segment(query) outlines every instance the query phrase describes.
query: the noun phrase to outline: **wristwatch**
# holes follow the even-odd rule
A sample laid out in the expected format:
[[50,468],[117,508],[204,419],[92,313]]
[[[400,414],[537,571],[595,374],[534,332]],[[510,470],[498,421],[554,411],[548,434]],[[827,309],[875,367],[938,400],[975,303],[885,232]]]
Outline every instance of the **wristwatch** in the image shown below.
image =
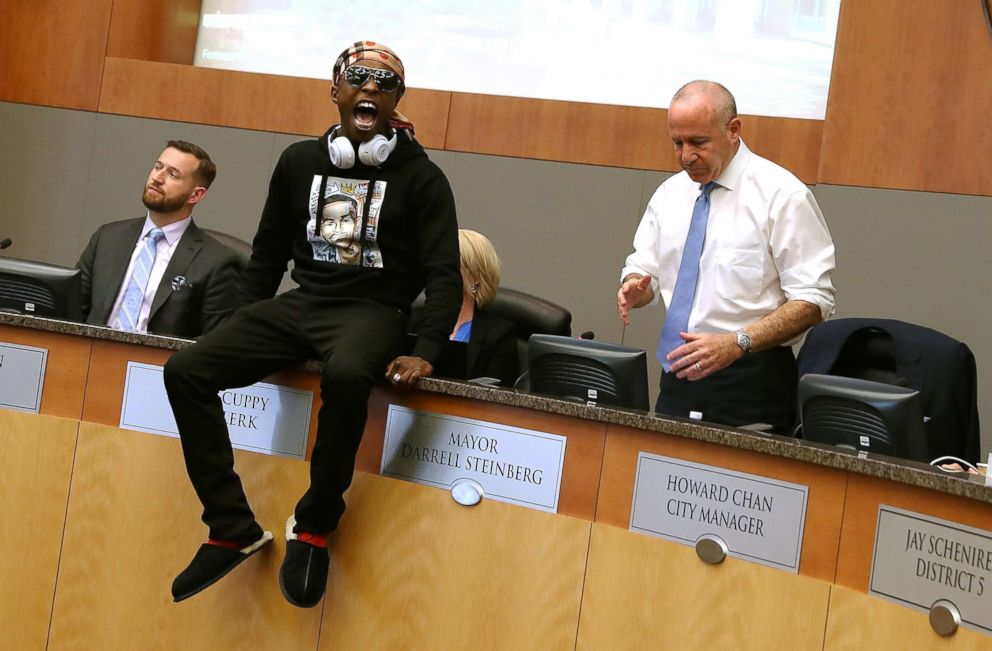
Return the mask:
[[742,349],[745,354],[750,352],[752,347],[751,337],[743,329],[739,329],[735,332],[737,345]]

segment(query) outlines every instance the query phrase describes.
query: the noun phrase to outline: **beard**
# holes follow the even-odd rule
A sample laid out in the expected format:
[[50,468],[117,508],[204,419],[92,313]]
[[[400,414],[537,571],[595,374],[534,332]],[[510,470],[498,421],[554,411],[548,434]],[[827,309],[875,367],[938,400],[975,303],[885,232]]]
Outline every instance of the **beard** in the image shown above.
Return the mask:
[[171,198],[164,195],[152,192],[146,188],[142,197],[142,201],[146,208],[157,213],[169,213],[174,212],[182,208],[186,204],[192,193],[188,193]]

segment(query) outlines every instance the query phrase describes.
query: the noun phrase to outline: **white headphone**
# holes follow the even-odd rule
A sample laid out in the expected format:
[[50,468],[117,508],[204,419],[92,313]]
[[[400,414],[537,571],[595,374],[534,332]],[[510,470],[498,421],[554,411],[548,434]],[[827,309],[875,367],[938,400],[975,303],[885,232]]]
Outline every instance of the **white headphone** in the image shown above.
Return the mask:
[[[393,137],[389,139],[380,134],[376,134],[373,138],[360,144],[358,150],[358,159],[364,164],[370,166],[378,166],[384,163],[395,149],[398,141],[397,133],[394,129]],[[347,137],[341,136],[334,137],[339,128],[335,128],[328,136],[328,149],[331,162],[334,166],[340,169],[351,169],[355,163],[355,151],[351,142]]]

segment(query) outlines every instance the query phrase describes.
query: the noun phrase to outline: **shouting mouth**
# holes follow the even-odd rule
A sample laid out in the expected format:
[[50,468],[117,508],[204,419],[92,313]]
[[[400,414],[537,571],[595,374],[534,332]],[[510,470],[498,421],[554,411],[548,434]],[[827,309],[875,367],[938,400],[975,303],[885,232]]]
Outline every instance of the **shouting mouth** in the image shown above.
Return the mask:
[[366,132],[371,131],[375,126],[378,110],[376,106],[371,101],[360,101],[355,107],[353,115],[353,121],[355,126],[359,131]]

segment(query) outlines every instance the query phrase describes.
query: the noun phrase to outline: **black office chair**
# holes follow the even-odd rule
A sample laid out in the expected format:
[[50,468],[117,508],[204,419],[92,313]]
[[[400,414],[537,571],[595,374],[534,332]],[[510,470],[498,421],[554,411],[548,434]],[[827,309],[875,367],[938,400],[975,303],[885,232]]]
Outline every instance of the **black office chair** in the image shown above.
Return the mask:
[[237,255],[240,271],[244,271],[247,266],[251,256],[252,250],[251,244],[237,237],[221,231],[205,228],[200,229],[222,244],[230,249]]
[[798,357],[799,377],[809,373],[853,377],[902,386],[917,390],[921,394],[929,459],[949,455],[973,462],[979,459],[980,435],[977,401],[977,373],[974,355],[967,345],[930,328],[896,320],[864,318],[844,318],[821,323],[810,330]]
[[[528,363],[528,340],[532,334],[550,334],[567,336],[571,334],[571,313],[563,307],[545,299],[517,290],[500,286],[497,291],[495,299],[486,307],[486,311],[506,319],[515,325],[518,356],[522,377],[526,378]],[[415,310],[423,307],[425,298],[422,292],[414,301],[411,307]],[[517,388],[523,388],[520,384],[518,379]]]
[[500,287],[494,300],[487,306],[486,310],[515,324],[516,328],[518,354],[521,372],[525,374],[528,367],[528,342],[531,334],[546,334],[567,336],[571,334],[571,313],[563,307],[552,302],[515,289]]

